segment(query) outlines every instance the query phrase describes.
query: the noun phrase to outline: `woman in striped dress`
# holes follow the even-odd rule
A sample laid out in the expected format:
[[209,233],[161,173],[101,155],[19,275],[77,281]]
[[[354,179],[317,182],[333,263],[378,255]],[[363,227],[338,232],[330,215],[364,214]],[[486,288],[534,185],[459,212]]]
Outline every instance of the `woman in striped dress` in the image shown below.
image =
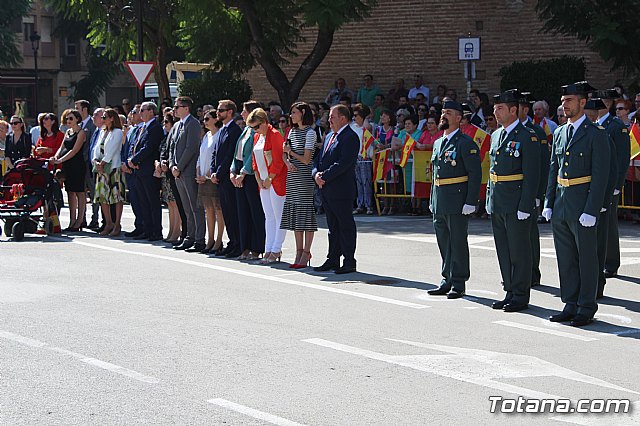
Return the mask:
[[311,247],[315,231],[317,231],[317,224],[314,205],[314,191],[315,183],[311,175],[313,151],[318,136],[312,127],[313,121],[313,113],[310,106],[303,102],[297,102],[292,105],[290,113],[290,131],[284,147],[284,159],[288,169],[286,193],[281,228],[294,231],[296,246],[296,254],[295,261],[290,267],[296,269],[304,268],[309,264],[311,257]]

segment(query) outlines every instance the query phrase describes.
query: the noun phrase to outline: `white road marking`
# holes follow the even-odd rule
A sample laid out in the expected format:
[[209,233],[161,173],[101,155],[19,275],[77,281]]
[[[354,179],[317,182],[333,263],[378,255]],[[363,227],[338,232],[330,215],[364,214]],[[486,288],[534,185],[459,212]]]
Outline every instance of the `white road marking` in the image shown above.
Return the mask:
[[445,353],[434,355],[389,355],[317,338],[302,340],[312,344],[359,356],[409,368],[416,370],[473,384],[529,398],[548,399],[562,397],[507,383],[504,380],[534,377],[556,377],[616,390],[636,394],[640,393],[616,385],[560,366],[533,356],[430,344],[394,339],[387,340]]
[[163,260],[220,271],[253,278],[258,278],[263,280],[292,285],[339,294],[395,305],[416,309],[421,309],[430,308],[430,306],[394,299],[363,293],[315,284],[292,280],[284,278],[251,272],[210,264],[174,257],[142,252],[132,251],[85,242],[74,239],[73,242],[80,245],[93,248],[115,252]]
[[43,342],[9,332],[0,330],[0,337],[20,343],[31,347],[40,348],[54,352],[70,356],[80,361],[117,374],[129,377],[142,382],[149,383],[158,383],[161,381],[153,377],[147,376],[133,370],[114,364],[61,348],[53,346]]
[[207,400],[207,402],[248,416],[260,420],[279,426],[302,426],[302,424],[294,422],[284,418],[268,413],[261,411],[242,405],[220,398]]
[[486,290],[475,289],[471,291],[466,292],[468,293],[467,294],[475,295],[476,294],[488,295],[493,296],[497,296],[498,294],[497,292]]
[[595,341],[599,340],[596,338],[588,337],[566,332],[538,327],[514,322],[508,321],[493,321],[493,323],[510,327],[531,331],[563,337],[586,342]]
[[628,317],[620,315],[610,314],[598,312],[596,317],[604,317],[611,318],[617,320],[621,323],[626,324],[630,324],[632,321],[632,319]]
[[471,310],[475,310],[480,308],[475,306],[471,306],[469,307],[464,307],[464,309]]

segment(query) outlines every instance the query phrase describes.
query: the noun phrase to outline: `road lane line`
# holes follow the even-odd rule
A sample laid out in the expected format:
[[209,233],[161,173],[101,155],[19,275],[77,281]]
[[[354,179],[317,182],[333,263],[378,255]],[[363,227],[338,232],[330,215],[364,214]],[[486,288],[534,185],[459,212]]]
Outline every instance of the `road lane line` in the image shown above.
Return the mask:
[[595,341],[599,340],[596,338],[588,337],[566,332],[538,327],[509,321],[493,321],[493,323],[510,327],[516,328],[548,334],[553,335],[560,337],[570,338],[576,340],[584,341],[586,342]]
[[81,241],[73,240],[74,243],[84,246],[115,252],[146,257],[168,261],[220,271],[279,283],[292,285],[339,294],[390,304],[416,309],[421,309],[430,308],[431,306],[378,296],[347,290],[293,280],[280,277],[267,275],[225,267],[174,257],[149,253],[139,252],[100,245]]
[[0,338],[3,338],[32,347],[39,348],[70,356],[80,361],[117,374],[129,377],[142,382],[149,383],[158,383],[161,381],[153,377],[147,376],[133,370],[114,364],[61,348],[52,346],[47,343],[5,331],[0,330]]
[[231,410],[268,423],[280,426],[303,426],[303,425],[278,416],[261,411],[242,405],[220,398],[216,398],[206,401],[212,404]]

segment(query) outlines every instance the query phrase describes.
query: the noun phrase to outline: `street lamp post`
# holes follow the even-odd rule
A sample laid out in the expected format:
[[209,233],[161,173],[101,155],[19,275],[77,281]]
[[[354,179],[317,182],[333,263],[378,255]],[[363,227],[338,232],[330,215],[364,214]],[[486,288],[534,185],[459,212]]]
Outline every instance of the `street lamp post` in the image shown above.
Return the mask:
[[39,84],[38,67],[38,52],[40,45],[41,36],[35,30],[30,36],[31,46],[33,51],[34,61],[35,86],[34,97],[34,117],[37,117],[38,111],[38,88]]

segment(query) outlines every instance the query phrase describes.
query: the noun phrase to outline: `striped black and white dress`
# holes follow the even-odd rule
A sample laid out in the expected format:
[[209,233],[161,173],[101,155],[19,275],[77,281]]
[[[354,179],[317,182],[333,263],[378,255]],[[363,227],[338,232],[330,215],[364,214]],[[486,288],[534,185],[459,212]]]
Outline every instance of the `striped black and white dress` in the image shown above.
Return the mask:
[[[314,193],[315,183],[311,175],[313,163],[306,165],[291,156],[291,163],[298,169],[294,172],[288,171],[286,185],[286,195],[281,225],[281,229],[296,231],[317,231],[317,223],[314,205]],[[298,155],[303,156],[306,148],[313,151],[317,138],[316,133],[311,126],[304,129],[292,128],[287,138],[292,150]]]

